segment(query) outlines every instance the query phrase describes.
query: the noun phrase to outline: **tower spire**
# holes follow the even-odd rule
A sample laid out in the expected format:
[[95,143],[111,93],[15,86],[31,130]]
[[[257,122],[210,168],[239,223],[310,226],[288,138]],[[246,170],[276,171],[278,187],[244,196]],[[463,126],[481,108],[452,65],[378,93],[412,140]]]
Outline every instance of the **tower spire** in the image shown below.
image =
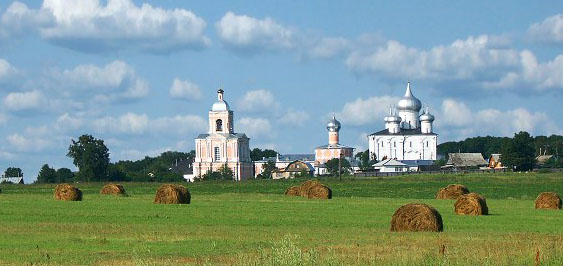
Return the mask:
[[411,97],[413,96],[412,93],[410,86],[410,80],[409,82],[408,80],[407,85],[406,91],[404,96],[407,97]]

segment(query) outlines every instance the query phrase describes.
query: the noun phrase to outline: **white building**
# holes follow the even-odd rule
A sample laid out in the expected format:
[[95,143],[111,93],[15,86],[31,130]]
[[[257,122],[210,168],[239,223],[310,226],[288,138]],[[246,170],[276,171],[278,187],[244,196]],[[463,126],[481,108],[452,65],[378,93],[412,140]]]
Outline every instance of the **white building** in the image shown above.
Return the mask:
[[422,107],[421,101],[413,96],[409,82],[407,85],[405,96],[398,102],[396,108],[391,108],[388,116],[384,118],[385,124],[385,129],[368,136],[370,154],[378,160],[393,159],[400,161],[405,160],[436,160],[437,142],[437,134],[433,133],[432,125],[435,117],[427,109],[420,114]]
[[195,146],[196,156],[193,163],[193,173],[194,177],[200,177],[210,171],[218,171],[220,167],[226,166],[230,168],[233,172],[235,180],[241,180],[248,179],[253,177],[253,165],[250,158],[249,139],[244,133],[234,133],[233,113],[228,104],[223,98],[224,90],[218,89],[218,100],[213,104],[212,108],[209,112],[209,129],[208,134],[200,134],[195,140]]
[[396,160],[392,159],[385,159],[373,165],[374,169],[379,172],[387,172],[385,173],[394,172],[405,172],[409,171],[409,167],[405,164]]

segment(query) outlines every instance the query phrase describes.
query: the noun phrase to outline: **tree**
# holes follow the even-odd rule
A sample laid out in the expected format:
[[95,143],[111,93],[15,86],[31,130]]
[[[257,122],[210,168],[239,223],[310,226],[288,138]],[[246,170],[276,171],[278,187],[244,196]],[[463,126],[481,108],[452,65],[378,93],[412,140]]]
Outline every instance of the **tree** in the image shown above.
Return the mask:
[[219,171],[210,171],[205,174],[200,178],[203,180],[233,180],[234,174],[232,170],[226,165],[228,164],[224,164],[217,170]]
[[373,169],[373,164],[377,163],[376,162],[375,158],[374,160],[375,155],[370,156],[370,154],[369,150],[366,150],[362,152],[358,152],[355,156],[355,157],[359,162],[359,166],[362,171],[371,170]]
[[70,169],[66,168],[59,168],[56,172],[57,182],[60,183],[70,182],[74,180],[74,174]]
[[59,180],[57,180],[57,173],[54,168],[50,168],[48,164],[44,164],[41,168],[37,177],[36,183],[55,183]]
[[275,163],[275,162],[270,160],[263,164],[262,167],[263,171],[258,176],[259,178],[268,179],[272,179],[272,173],[277,169]]
[[250,153],[251,159],[253,161],[258,161],[264,159],[262,158],[267,158],[276,157],[278,153],[276,151],[269,149],[262,150],[258,148],[253,148]]
[[23,173],[21,169],[16,167],[8,167],[5,172],[4,175],[7,177],[23,177]]
[[[341,163],[339,158],[333,158],[325,163],[325,165],[329,174],[333,176],[337,176],[340,174],[345,174],[349,173],[351,166],[348,160],[344,158],[343,157]],[[340,172],[339,170],[340,167]]]
[[105,145],[103,140],[94,138],[90,135],[83,135],[79,137],[78,142],[72,139],[72,143],[69,147],[69,150],[67,156],[73,159],[73,163],[78,167],[77,180],[85,180],[89,182],[90,180],[97,181],[104,181],[108,179],[109,150]]
[[536,162],[535,157],[534,144],[534,140],[528,132],[522,131],[515,134],[514,139],[507,139],[504,141],[502,153],[502,161],[504,165],[516,171],[526,171],[530,170],[534,167]]

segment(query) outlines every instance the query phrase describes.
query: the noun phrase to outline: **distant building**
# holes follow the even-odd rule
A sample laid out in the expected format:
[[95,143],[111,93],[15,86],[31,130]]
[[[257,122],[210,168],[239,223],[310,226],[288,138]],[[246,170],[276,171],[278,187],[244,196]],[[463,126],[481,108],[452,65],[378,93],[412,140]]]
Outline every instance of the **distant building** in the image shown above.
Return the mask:
[[335,158],[342,158],[347,160],[352,163],[354,160],[353,154],[354,148],[342,145],[339,142],[339,132],[341,128],[340,122],[333,116],[331,120],[327,123],[327,127],[329,140],[327,145],[320,146],[315,149],[315,168],[317,168],[316,174],[321,175],[326,174],[326,167],[323,165],[328,161]]
[[23,177],[7,177],[3,175],[0,178],[0,184],[5,183],[20,184],[24,184],[24,182]]
[[250,158],[249,139],[244,133],[234,133],[233,113],[228,104],[223,98],[224,90],[218,89],[218,100],[213,104],[212,108],[209,112],[209,130],[207,134],[200,134],[195,140],[195,146],[196,156],[193,165],[194,177],[200,177],[210,171],[218,171],[220,167],[225,165],[233,171],[235,180],[243,180],[252,178],[253,174],[253,165]]
[[483,157],[481,153],[449,153],[449,158],[446,164],[443,168],[448,169],[446,168],[464,169],[475,168],[486,167],[488,164]]
[[501,154],[491,154],[488,161],[488,168],[495,169],[500,169],[505,168],[501,161]]
[[284,169],[291,163],[295,161],[300,161],[311,164],[314,164],[315,160],[315,154],[285,154],[283,155],[279,154],[275,157],[264,158],[261,160],[254,162],[254,176],[256,177],[263,172],[263,165],[269,161],[274,162],[277,169]]
[[409,170],[409,166],[403,163],[393,159],[385,159],[373,165],[374,169],[378,172],[388,172],[386,173],[393,172],[408,172]]
[[554,156],[552,155],[540,155],[535,158],[537,162],[538,167],[539,166],[542,166],[549,160]]
[[422,106],[421,101],[412,94],[409,81],[404,97],[398,103],[396,108],[390,108],[389,114],[385,119],[385,129],[368,136],[370,155],[373,155],[377,160],[394,159],[399,161],[406,160],[436,160],[437,142],[437,135],[433,131],[433,122],[435,118],[427,108],[420,114]]
[[298,175],[301,174],[305,174],[311,176],[314,174],[314,168],[312,164],[297,160],[288,164],[285,168],[276,170],[273,172],[272,177],[274,179],[282,179],[293,178]]

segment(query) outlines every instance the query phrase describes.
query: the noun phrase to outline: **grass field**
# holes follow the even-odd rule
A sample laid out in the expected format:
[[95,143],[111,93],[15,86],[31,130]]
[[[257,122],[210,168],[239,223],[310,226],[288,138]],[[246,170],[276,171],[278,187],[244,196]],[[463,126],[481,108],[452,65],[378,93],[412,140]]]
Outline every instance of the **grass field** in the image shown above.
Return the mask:
[[[1,185],[0,204],[0,264],[34,265],[41,264],[149,265],[178,264],[297,265],[534,265],[538,251],[541,265],[563,265],[563,211],[534,210],[534,199],[542,191],[553,191],[563,194],[563,174],[513,174],[448,175],[428,176],[420,175],[375,179],[329,179],[321,181],[333,189],[333,200],[312,200],[282,195],[285,189],[304,180],[299,180],[195,183],[186,185],[192,194],[192,205],[159,205],[151,203],[158,183],[123,183],[130,197],[99,196],[100,183],[76,185],[84,191],[83,202],[63,202],[52,200],[53,185]],[[431,204],[441,213],[444,223],[444,233],[389,233],[391,216],[398,207],[411,201]],[[491,215],[478,217],[458,216],[453,213],[453,201],[433,199],[435,191],[451,183],[461,183],[486,197]]]

